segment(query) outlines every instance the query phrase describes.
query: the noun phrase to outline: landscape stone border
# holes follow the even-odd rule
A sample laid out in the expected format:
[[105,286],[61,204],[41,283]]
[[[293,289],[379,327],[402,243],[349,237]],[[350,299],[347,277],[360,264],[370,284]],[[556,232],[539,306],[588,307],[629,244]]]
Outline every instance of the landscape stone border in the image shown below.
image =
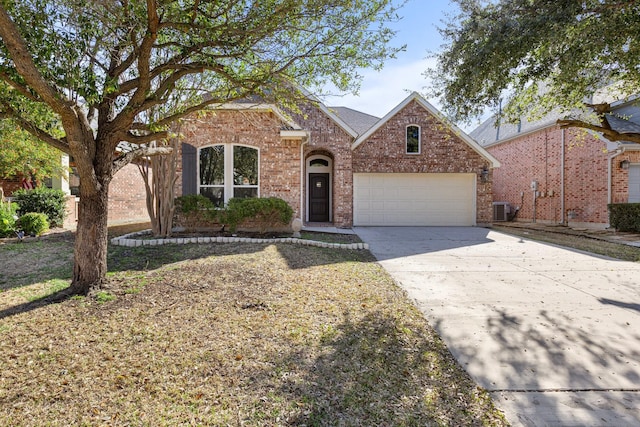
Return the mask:
[[132,247],[151,246],[156,246],[168,244],[218,243],[288,243],[327,248],[357,250],[368,250],[370,246],[366,243],[331,243],[295,238],[255,238],[233,237],[224,237],[220,236],[214,237],[197,237],[177,238],[155,239],[142,239],[136,238],[145,235],[149,235],[150,229],[138,232],[130,233],[110,239],[111,244],[118,246]]

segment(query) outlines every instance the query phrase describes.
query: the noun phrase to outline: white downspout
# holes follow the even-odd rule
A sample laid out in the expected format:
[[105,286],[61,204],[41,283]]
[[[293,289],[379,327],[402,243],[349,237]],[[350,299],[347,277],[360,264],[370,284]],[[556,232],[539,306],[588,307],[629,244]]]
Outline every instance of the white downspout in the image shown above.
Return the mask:
[[306,221],[305,202],[304,198],[305,176],[305,168],[304,149],[304,145],[308,143],[310,138],[308,131],[307,136],[305,140],[301,143],[300,148],[300,210],[300,219],[304,225]]

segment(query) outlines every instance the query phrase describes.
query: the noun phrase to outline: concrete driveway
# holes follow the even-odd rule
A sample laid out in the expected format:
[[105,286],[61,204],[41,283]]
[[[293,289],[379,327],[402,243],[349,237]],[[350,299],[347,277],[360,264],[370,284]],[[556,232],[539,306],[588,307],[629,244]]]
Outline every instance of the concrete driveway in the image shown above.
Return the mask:
[[623,262],[510,236],[483,228],[451,227],[359,227],[354,230],[366,242],[381,264],[409,294],[444,340],[455,357],[479,385],[490,391],[495,402],[514,426],[640,426],[640,263]]

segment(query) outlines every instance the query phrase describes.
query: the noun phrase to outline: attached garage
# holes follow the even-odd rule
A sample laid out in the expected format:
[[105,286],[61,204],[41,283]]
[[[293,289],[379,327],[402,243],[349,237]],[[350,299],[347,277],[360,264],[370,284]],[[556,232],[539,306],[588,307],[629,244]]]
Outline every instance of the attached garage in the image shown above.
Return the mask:
[[354,178],[354,226],[476,226],[476,175],[472,173],[355,173]]

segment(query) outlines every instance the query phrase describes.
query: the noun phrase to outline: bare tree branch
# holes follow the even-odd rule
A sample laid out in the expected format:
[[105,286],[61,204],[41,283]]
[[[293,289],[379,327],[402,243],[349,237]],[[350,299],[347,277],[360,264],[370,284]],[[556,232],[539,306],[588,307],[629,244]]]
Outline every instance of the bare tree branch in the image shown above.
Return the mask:
[[558,120],[557,124],[562,128],[576,127],[590,130],[601,133],[610,141],[627,141],[636,143],[640,143],[640,134],[634,133],[621,133],[606,127],[592,124],[584,121],[572,119],[567,119],[563,120]]
[[123,140],[138,145],[150,143],[150,142],[167,138],[169,135],[169,131],[162,131],[158,132],[155,132],[144,135],[137,135],[129,131],[126,136]]
[[158,28],[160,21],[155,0],[147,0],[147,31],[139,46],[137,60],[137,69],[139,77],[139,83],[134,93],[123,110],[112,121],[111,127],[116,128],[120,128],[126,123],[131,123],[136,115],[139,113],[139,106],[143,104],[151,87],[151,70],[150,68],[153,46],[158,35]]
[[[205,107],[216,104],[222,104],[221,100],[217,98],[213,99],[210,99],[197,104],[171,115],[164,118],[155,123],[156,125],[161,127],[170,125],[172,123],[193,113],[204,109]],[[228,99],[224,102],[229,102],[233,101],[233,99]]]
[[135,160],[135,159],[143,157],[147,157],[159,155],[165,155],[170,154],[173,150],[173,148],[166,146],[162,146],[160,147],[141,147],[137,149],[133,150],[122,155],[115,159],[112,164],[114,174],[123,167]]

